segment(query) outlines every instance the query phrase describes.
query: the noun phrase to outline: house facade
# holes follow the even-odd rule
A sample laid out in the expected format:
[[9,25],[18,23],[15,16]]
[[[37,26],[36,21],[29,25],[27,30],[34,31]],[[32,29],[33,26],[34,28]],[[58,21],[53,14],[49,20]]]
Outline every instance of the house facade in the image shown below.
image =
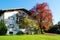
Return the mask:
[[2,10],[2,12],[0,12],[1,13],[0,16],[0,20],[4,20],[5,23],[7,27],[7,33],[6,34],[8,35],[13,34],[13,35],[20,31],[19,24],[17,22],[21,21],[23,19],[20,17],[28,17],[29,10],[28,12],[27,10],[23,8],[18,8],[20,9],[14,9]]

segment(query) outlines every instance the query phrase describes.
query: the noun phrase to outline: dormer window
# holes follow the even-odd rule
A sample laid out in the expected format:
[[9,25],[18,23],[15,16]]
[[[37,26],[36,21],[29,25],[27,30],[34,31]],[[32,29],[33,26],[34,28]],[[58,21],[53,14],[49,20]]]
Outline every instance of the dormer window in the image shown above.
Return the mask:
[[20,17],[21,13],[21,12],[19,12],[18,14]]

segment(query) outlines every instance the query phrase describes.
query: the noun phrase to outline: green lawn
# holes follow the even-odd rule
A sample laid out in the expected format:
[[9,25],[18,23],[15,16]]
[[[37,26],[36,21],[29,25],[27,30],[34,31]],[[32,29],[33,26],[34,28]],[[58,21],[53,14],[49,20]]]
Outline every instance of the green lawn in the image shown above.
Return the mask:
[[0,40],[60,40],[60,35],[15,35],[13,36],[0,36]]

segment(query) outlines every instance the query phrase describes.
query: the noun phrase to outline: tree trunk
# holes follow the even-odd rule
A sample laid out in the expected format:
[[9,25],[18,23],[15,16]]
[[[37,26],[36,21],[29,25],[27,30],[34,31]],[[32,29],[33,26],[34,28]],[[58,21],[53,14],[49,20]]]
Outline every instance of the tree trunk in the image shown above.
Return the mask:
[[43,32],[43,26],[41,25],[42,19],[41,17],[40,19],[40,24],[39,25],[41,34],[45,34]]

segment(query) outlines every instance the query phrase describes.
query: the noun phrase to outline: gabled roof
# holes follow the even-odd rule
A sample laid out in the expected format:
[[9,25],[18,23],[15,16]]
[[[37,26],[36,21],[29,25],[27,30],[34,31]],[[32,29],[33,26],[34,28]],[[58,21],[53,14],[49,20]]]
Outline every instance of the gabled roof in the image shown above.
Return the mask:
[[4,12],[13,11],[17,11],[21,10],[29,14],[30,12],[27,10],[23,8],[15,8],[11,9],[6,9],[0,10],[0,17],[3,13],[4,15]]

